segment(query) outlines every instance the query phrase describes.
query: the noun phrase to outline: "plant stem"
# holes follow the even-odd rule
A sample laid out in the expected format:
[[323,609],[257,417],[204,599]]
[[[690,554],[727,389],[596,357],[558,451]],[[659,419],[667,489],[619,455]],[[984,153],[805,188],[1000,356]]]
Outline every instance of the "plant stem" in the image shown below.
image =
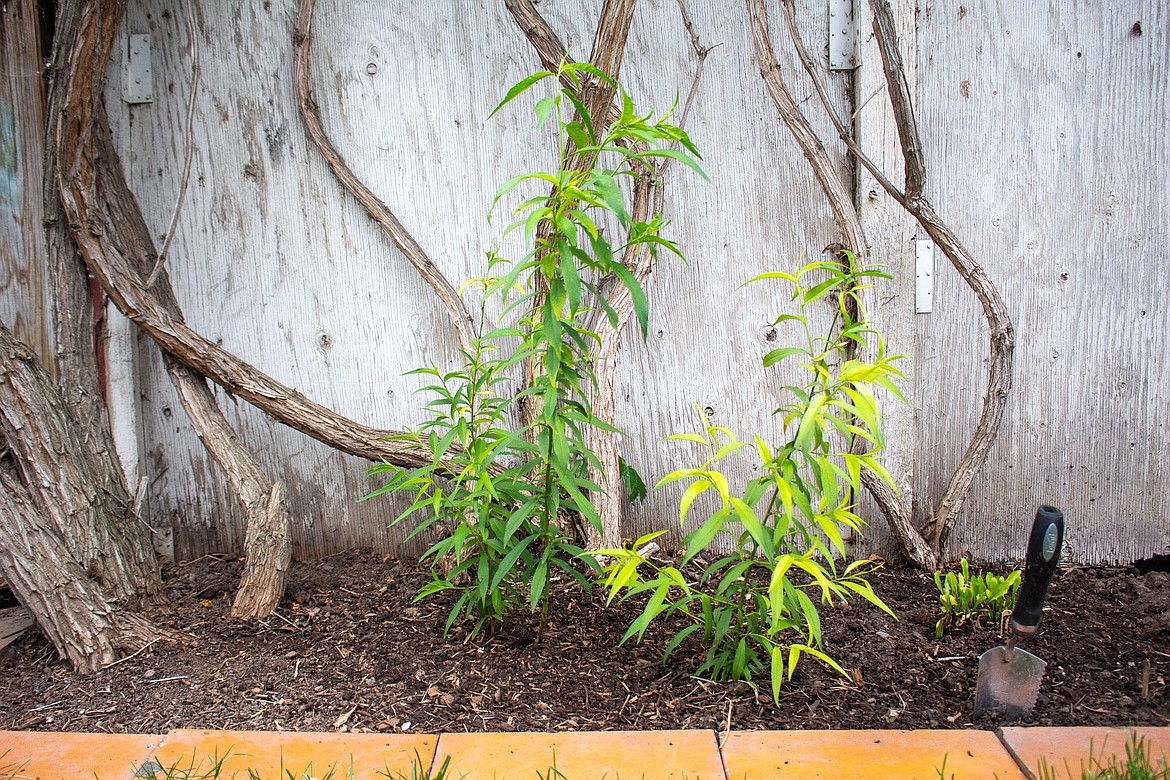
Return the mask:
[[[544,500],[542,510],[540,537],[543,546],[539,566],[549,568],[548,557],[545,549],[549,543],[549,529],[551,518],[552,477],[553,437],[554,433],[552,424],[545,424],[548,439],[545,456]],[[538,626],[537,637],[537,642],[541,641],[546,626],[549,589],[549,582],[546,574],[544,581],[544,587],[541,597],[541,615]],[[558,408],[554,410],[554,417]]]

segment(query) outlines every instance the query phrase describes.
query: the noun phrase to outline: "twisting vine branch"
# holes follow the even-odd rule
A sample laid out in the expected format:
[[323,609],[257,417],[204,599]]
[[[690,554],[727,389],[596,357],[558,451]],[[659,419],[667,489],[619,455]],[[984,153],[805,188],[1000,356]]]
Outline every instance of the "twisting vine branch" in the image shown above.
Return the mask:
[[[598,458],[599,468],[590,467],[590,475],[604,491],[590,496],[601,522],[601,533],[587,523],[580,524],[586,547],[595,548],[621,543],[622,500],[617,434],[592,427],[587,434],[587,444]],[[625,301],[625,312],[615,306],[624,304],[618,299],[624,287],[612,275],[598,281],[597,289],[619,318],[616,330],[600,315],[602,307],[597,307],[587,329],[599,336],[594,361],[597,385],[589,393],[594,415],[608,423],[613,424],[615,407],[615,356],[621,331],[632,310],[632,301]],[[636,0],[606,0],[598,20],[590,63],[616,80],[620,71]],[[505,0],[505,6],[547,70],[558,72],[568,55],[562,42],[530,0]],[[578,96],[595,122],[595,137],[601,137],[607,126],[620,115],[613,103],[614,89],[597,79],[591,79],[582,85]],[[520,423],[527,427],[536,417],[535,396],[527,396],[519,406]],[[591,166],[596,154],[572,156],[571,165],[578,170]],[[525,384],[530,386],[541,367],[529,361],[525,366]],[[552,227],[546,222],[538,226],[537,242],[547,244]],[[539,289],[531,305],[534,312],[543,307],[546,290]],[[637,197],[645,188],[635,185],[634,214],[645,208],[645,198],[640,205]],[[574,91],[580,86],[564,75],[562,85]],[[640,284],[649,272],[648,267],[643,275],[633,272]]]
[[747,0],[759,69],[766,86],[781,116],[813,170],[814,175],[828,199],[836,222],[843,235],[846,247],[855,252],[863,252],[867,244],[857,217],[851,193],[836,171],[824,146],[793,98],[785,82],[771,42],[764,0]]
[[120,9],[98,10],[96,0],[90,0],[67,80],[55,132],[50,134],[57,161],[56,182],[62,209],[79,252],[88,269],[118,309],[154,339],[167,352],[188,367],[277,420],[332,447],[358,457],[415,468],[430,459],[415,446],[386,439],[400,432],[373,428],[347,418],[279,382],[194,331],[164,304],[157,291],[170,288],[163,270],[155,287],[148,287],[139,269],[151,267],[152,243],[136,199],[126,183],[105,116],[102,93],[107,53],[117,32]]
[[989,328],[989,356],[988,377],[981,415],[968,445],[924,531],[937,549],[944,546],[978,471],[982,467],[999,431],[1011,385],[1014,347],[1014,330],[1008,310],[998,290],[985,271],[944,222],[921,192],[925,176],[918,131],[904,74],[891,6],[887,0],[871,0],[870,4],[874,14],[874,30],[882,56],[891,100],[906,163],[906,209],[916,218],[935,244],[947,257],[980,302]]
[[893,12],[888,0],[878,3],[870,3],[874,13],[873,25],[883,62],[887,86],[905,163],[905,193],[908,199],[921,195],[926,177],[922,146],[914,113],[912,100],[898,43]]
[[[772,46],[765,0],[747,0],[760,73],[783,121],[800,147],[828,201],[835,220],[842,233],[844,248],[853,254],[855,264],[864,266],[868,245],[851,193],[837,172],[823,144],[800,109],[787,86]],[[914,526],[893,488],[870,472],[864,472],[861,481],[881,510],[903,554],[918,566],[933,567],[935,556]],[[790,4],[781,3],[790,29],[795,32],[795,19]],[[827,91],[818,75],[814,80],[823,99],[827,100]],[[805,50],[801,54],[807,66],[812,63]],[[857,321],[859,312],[854,310],[850,315]]]
[[[532,0],[504,0],[505,7],[538,56],[544,69],[555,73],[567,50],[559,37],[535,7]],[[567,74],[561,77],[563,85],[570,88],[576,87]]]
[[[171,320],[182,325],[183,316],[136,200],[127,186],[117,159],[100,92],[105,70],[92,67],[94,54],[107,57],[113,42],[111,31],[121,22],[122,6],[87,7],[90,24],[82,25],[75,51],[87,53],[73,57],[68,72],[57,74],[67,103],[49,120],[56,124],[56,145],[50,152],[64,211],[69,217],[71,232],[90,268],[107,262],[108,255],[117,253],[139,288]],[[269,614],[282,597],[291,554],[291,542],[288,536],[288,511],[283,499],[283,488],[269,480],[255,454],[240,441],[215,401],[203,376],[164,352],[170,377],[192,424],[209,455],[219,464],[245,514],[248,545],[244,576],[233,609],[234,616],[248,618]],[[176,209],[176,219],[186,185],[184,176]],[[194,22],[190,29],[194,51]],[[64,171],[78,172],[68,177]]]
[[296,66],[296,90],[301,117],[311,139],[344,189],[356,199],[435,292],[447,310],[457,331],[461,347],[465,352],[471,350],[474,337],[473,321],[469,311],[456,290],[413,236],[402,224],[386,204],[376,196],[353,172],[341,156],[324,130],[309,82],[309,59],[312,41],[311,29],[315,0],[301,0],[294,36],[297,45]]
[[[904,191],[898,188],[860,148],[830,100],[817,64],[808,53],[796,27],[789,0],[782,0],[789,21],[788,27],[803,64],[813,82],[825,110],[846,147],[895,201],[914,217],[950,262],[979,300],[989,327],[989,355],[988,380],[981,415],[966,449],[922,532],[935,552],[940,554],[957,519],[958,513],[999,431],[1011,382],[1014,342],[1014,331],[1008,311],[999,292],[984,270],[940,217],[922,193],[926,175],[921,141],[897,38],[893,12],[888,0],[871,0],[875,38],[882,56],[887,85],[905,163]],[[763,0],[749,0],[762,5]]]

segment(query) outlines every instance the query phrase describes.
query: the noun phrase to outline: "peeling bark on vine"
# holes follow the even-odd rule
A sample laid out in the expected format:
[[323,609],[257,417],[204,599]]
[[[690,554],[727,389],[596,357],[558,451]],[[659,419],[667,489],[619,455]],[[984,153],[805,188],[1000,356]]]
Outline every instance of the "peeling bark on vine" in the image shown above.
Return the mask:
[[90,672],[116,659],[119,650],[134,649],[171,633],[154,626],[138,612],[146,607],[165,603],[153,551],[144,532],[145,525],[132,509],[116,465],[87,445],[66,403],[30,350],[0,324],[0,572],[58,650],[79,672]]
[[0,460],[0,573],[58,652],[80,674],[92,673],[113,662],[123,653],[132,652],[169,635],[135,612],[120,608],[74,559],[62,538],[44,527],[30,496],[21,483],[11,463]]
[[[80,234],[97,235],[104,250],[120,252],[136,279],[150,278],[139,285],[173,321],[182,324],[183,317],[136,200],[126,184],[115,152],[100,91],[104,83],[105,65],[124,7],[120,3],[101,8],[80,4],[80,27],[59,39],[60,58],[52,89],[63,97],[58,111],[50,116],[51,135],[56,142],[49,153],[51,171],[66,213],[70,213],[69,197],[86,188],[93,196],[97,210],[84,220],[70,214],[70,226],[75,242],[81,246]],[[285,564],[258,576],[255,565],[247,565],[236,612],[240,617],[259,617],[269,613],[282,597],[291,550],[288,538],[288,513],[283,504],[283,489],[271,483],[256,458],[234,434],[201,374],[167,356],[168,374],[195,429],[208,452],[228,477],[229,485],[243,509],[251,545],[244,552],[269,562],[283,560]],[[64,5],[61,13],[74,17],[76,2]],[[283,542],[273,550],[261,547],[265,542]]]
[[246,517],[243,572],[231,611],[233,617],[247,620],[267,616],[276,608],[284,592],[291,560],[291,541],[289,531],[289,513],[285,503],[283,482],[269,480],[255,454],[244,446],[221,412],[204,378],[164,353],[166,366],[195,431],[209,453],[221,467]]

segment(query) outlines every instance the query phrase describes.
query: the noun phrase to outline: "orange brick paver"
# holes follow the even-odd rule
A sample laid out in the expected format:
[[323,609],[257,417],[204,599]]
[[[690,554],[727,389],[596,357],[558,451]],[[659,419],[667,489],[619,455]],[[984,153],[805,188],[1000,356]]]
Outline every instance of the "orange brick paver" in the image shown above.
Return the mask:
[[0,731],[0,777],[13,777],[32,780],[77,780],[81,778],[107,780],[129,780],[163,738],[162,735],[151,735]]
[[383,780],[403,774],[408,777],[417,752],[425,770],[432,760],[437,739],[429,735],[368,734],[289,732],[252,732],[176,730],[169,733],[153,758],[162,767],[194,768],[198,772],[207,772],[218,758],[227,757],[222,766],[221,778],[246,777],[249,769],[255,772],[261,780],[287,780],[287,771],[295,777],[324,777],[333,769],[335,779],[349,778],[352,757],[353,780]]
[[1133,731],[1144,738],[1149,757],[1155,760],[1170,755],[1170,727],[1155,727],[1131,729],[1092,727],[1039,728],[1035,727],[1004,727],[1002,731],[1004,741],[1022,765],[1028,769],[1030,779],[1039,776],[1041,760],[1063,780],[1070,777],[1080,780],[1082,765],[1088,765],[1091,750],[1093,757],[1107,764],[1114,755],[1124,762],[1126,742]]
[[993,733],[980,731],[923,731],[871,730],[867,731],[782,731],[732,732],[723,744],[723,758],[728,780],[877,780],[938,780],[945,761],[945,777],[960,780],[1023,780],[1023,776],[1007,751]]
[[439,767],[445,756],[451,756],[450,777],[471,780],[508,780],[547,777],[555,758],[556,770],[568,780],[718,780],[725,780],[714,731],[661,731],[654,732],[498,733],[476,734],[444,734],[440,736],[435,767]]

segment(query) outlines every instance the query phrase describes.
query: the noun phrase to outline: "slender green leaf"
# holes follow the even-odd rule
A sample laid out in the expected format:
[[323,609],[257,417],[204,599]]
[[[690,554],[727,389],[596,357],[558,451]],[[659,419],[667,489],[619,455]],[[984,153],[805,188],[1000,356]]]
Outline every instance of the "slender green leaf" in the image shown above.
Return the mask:
[[502,108],[530,88],[544,79],[555,74],[548,71],[540,71],[523,79],[512,87],[506,94],[504,98],[492,111],[488,117],[489,119],[493,116]]

